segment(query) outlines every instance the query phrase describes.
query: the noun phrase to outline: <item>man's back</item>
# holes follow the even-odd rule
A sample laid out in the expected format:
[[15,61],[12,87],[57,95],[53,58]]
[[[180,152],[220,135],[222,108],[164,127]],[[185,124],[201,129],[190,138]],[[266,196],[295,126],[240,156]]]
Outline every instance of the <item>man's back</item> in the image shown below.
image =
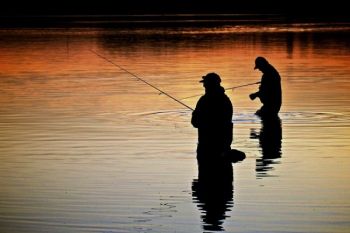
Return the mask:
[[260,91],[260,99],[264,106],[269,109],[273,112],[278,113],[280,109],[282,101],[281,79],[279,74],[275,68],[271,65],[269,64],[266,69],[266,70],[263,71],[263,75],[261,80]]

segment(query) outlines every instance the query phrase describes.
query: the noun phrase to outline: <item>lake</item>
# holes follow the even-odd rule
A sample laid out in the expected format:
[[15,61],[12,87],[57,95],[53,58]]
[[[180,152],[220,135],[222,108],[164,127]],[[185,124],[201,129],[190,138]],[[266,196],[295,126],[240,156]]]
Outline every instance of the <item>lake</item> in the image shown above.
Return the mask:
[[[350,226],[350,42],[350,25],[346,23],[264,23],[231,21],[225,24],[195,27],[191,25],[114,27],[81,26],[67,27],[5,28],[0,30],[0,232],[65,232],[155,232],[164,233],[183,232],[264,232],[268,233],[287,232],[322,233],[349,232]],[[261,106],[258,100],[252,101],[247,96],[258,89],[257,84],[226,91],[234,106],[234,138],[232,147],[246,152],[246,159],[234,165],[234,179],[230,197],[225,198],[196,192],[197,172],[196,154],[197,132],[190,123],[191,113],[199,97],[185,98],[203,93],[203,86],[198,82],[205,73],[216,72],[221,76],[223,87],[228,88],[260,81],[261,73],[253,69],[256,56],[264,56],[279,72],[282,78],[283,101],[279,121],[264,123],[253,113]],[[190,107],[186,107],[144,83],[141,78]],[[106,58],[99,57],[93,51]]]

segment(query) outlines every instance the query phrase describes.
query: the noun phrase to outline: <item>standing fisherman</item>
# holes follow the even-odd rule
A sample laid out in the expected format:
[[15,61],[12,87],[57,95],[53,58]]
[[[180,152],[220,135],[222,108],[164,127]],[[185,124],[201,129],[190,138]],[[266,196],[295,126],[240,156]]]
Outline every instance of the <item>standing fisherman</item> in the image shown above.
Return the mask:
[[263,74],[261,79],[261,83],[258,92],[253,93],[249,96],[251,100],[253,100],[258,97],[263,105],[258,111],[257,109],[256,115],[263,117],[269,116],[274,117],[278,114],[281,107],[282,102],[281,79],[279,74],[277,70],[263,57],[257,57],[255,61],[255,65],[254,69],[259,69]]
[[198,129],[197,159],[199,171],[199,179],[214,179],[220,177],[220,179],[228,179],[229,182],[233,180],[232,164],[223,157],[224,153],[230,151],[233,137],[233,125],[232,121],[233,113],[233,107],[229,98],[225,93],[224,88],[220,85],[221,81],[220,77],[215,73],[208,73],[207,75],[203,76],[201,82],[205,89],[205,93],[198,101],[195,109],[192,114],[191,124]]

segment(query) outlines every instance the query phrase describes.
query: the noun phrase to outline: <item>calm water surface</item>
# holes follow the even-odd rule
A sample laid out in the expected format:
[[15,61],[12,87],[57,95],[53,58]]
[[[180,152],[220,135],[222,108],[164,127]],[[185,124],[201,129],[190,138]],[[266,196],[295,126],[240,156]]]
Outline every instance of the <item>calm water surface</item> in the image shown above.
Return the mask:
[[[63,29],[4,29],[0,31],[0,232],[188,232],[328,232],[349,232],[350,226],[350,79],[350,25],[311,24],[279,25],[274,24],[256,27],[252,25],[191,28],[135,28],[131,30],[121,29],[75,28]],[[249,100],[248,94],[257,90],[257,86],[250,86],[227,92],[234,105],[234,141],[232,147],[245,151],[247,158],[234,166],[234,179],[231,195],[224,199],[218,194],[199,193],[196,189],[197,168],[195,156],[197,131],[190,125],[191,111],[141,82],[128,73],[95,55],[90,50],[96,51],[130,72],[155,85],[162,90],[179,99],[204,92],[198,81],[204,74],[215,71],[220,75],[226,88],[258,81],[262,73],[253,69],[255,56],[265,56],[278,69],[282,77],[283,103],[279,121],[262,122],[253,114],[260,104]],[[182,100],[193,108],[199,97]]]

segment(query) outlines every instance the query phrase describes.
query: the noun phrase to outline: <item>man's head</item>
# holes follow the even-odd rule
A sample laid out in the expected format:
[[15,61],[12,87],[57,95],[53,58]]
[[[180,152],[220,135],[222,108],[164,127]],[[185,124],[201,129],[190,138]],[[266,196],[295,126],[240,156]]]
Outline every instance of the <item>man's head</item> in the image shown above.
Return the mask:
[[206,86],[219,86],[221,82],[221,79],[219,75],[215,73],[209,73],[201,78],[203,79],[198,82],[200,82],[204,84]]
[[260,69],[266,67],[267,64],[269,64],[267,60],[263,57],[257,57],[255,60],[255,65],[254,69]]

